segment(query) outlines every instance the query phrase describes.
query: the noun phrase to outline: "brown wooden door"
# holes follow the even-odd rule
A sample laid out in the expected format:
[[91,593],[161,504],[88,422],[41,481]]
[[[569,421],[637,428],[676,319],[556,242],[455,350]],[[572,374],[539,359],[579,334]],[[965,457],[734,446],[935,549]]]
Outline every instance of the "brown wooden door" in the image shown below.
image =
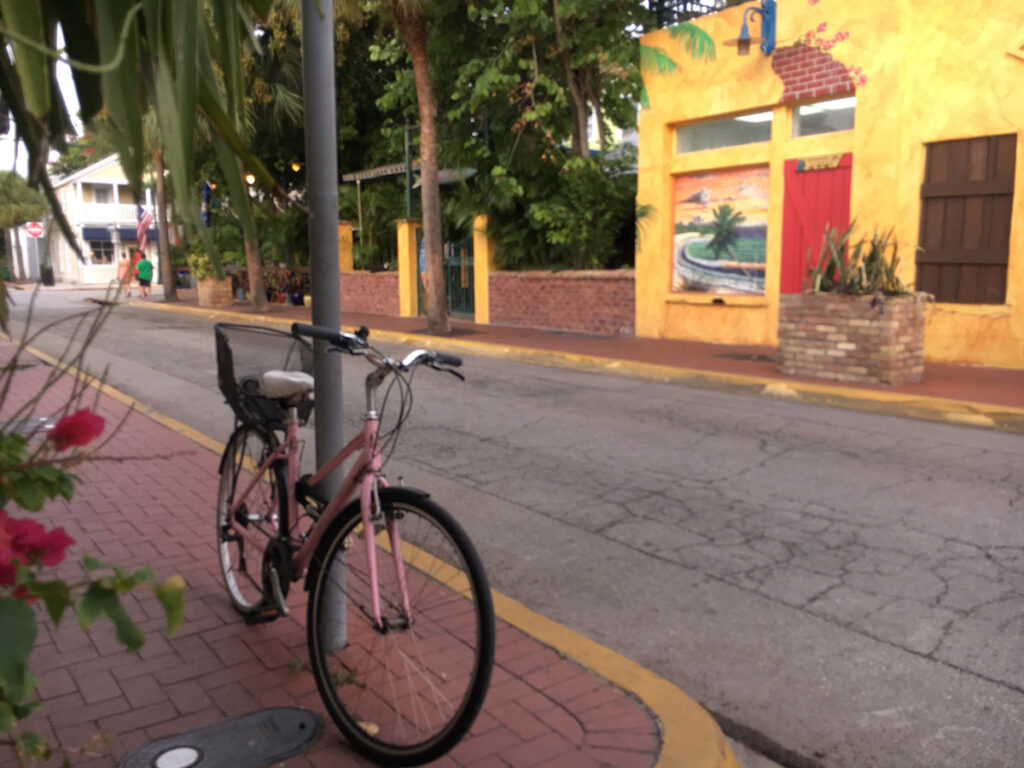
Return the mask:
[[826,229],[834,226],[844,232],[850,222],[850,188],[852,168],[852,154],[846,152],[835,165],[826,162],[827,167],[815,167],[814,158],[806,160],[787,160],[784,167],[785,181],[783,223],[783,235],[780,286],[780,293],[800,293],[808,268],[808,253],[818,256]]
[[1010,134],[927,144],[925,176],[921,189],[922,207],[915,288],[932,294],[941,302],[1001,304],[1005,299],[1016,146],[1016,135]]

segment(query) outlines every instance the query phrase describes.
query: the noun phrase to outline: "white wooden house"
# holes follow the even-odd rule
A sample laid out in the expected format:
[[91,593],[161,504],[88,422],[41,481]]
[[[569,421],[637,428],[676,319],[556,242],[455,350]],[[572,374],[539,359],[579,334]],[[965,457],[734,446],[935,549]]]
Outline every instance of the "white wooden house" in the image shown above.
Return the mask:
[[[130,255],[136,250],[139,210],[117,155],[111,155],[69,176],[52,179],[56,194],[84,256],[84,261],[80,260],[53,221],[47,222],[47,252],[49,264],[53,267],[55,281],[83,285],[105,285],[116,279],[117,262],[121,253],[126,252]],[[155,222],[147,232],[146,256],[154,263],[154,276],[159,275],[157,232]],[[151,190],[147,189],[144,208],[155,216]]]

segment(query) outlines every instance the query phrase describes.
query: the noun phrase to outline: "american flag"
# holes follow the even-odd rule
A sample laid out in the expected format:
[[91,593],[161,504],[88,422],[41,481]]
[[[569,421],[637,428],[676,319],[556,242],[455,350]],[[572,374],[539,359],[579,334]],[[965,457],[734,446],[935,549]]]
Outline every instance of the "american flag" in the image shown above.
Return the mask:
[[153,222],[153,215],[140,206],[138,208],[138,215],[137,236],[138,250],[145,253],[146,246],[148,241],[147,233]]

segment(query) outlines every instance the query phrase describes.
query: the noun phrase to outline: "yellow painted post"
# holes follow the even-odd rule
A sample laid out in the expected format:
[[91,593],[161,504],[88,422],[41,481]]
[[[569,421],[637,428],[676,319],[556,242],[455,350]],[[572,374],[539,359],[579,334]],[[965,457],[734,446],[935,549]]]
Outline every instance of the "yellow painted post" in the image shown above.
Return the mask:
[[399,291],[399,315],[405,317],[414,317],[418,315],[417,296],[417,279],[418,275],[417,242],[416,233],[421,224],[417,219],[404,219],[397,222],[398,271]]
[[350,272],[354,271],[353,241],[353,226],[351,221],[340,220],[338,223],[338,248],[339,272]]
[[495,243],[486,233],[488,219],[486,215],[482,214],[475,217],[473,227],[474,306],[476,323],[486,324],[490,323],[489,312],[489,274],[495,267]]

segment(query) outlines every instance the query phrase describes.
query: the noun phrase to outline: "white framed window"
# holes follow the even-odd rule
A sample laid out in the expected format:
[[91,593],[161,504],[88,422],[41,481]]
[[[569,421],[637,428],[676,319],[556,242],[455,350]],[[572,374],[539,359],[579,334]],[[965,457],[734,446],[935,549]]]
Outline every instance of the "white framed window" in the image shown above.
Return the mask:
[[799,137],[853,129],[856,103],[856,97],[847,97],[816,102],[799,106],[795,110],[793,125],[793,137]]
[[676,154],[754,143],[770,141],[773,114],[770,110],[751,113],[722,119],[684,125],[676,128]]
[[114,244],[110,241],[89,241],[88,243],[91,264],[98,265],[113,264],[114,260]]

